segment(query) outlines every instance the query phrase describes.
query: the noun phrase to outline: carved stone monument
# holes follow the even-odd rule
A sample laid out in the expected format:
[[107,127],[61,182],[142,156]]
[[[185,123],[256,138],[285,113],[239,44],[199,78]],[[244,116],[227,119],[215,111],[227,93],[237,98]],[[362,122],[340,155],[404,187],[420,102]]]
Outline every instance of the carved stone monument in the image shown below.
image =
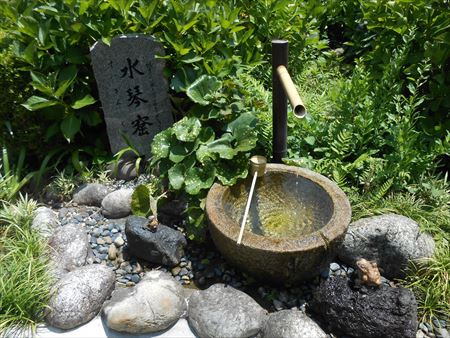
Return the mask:
[[163,76],[164,60],[155,58],[155,55],[164,56],[164,50],[161,44],[157,42],[150,36],[135,34],[114,37],[109,46],[100,41],[96,42],[91,49],[92,64],[104,113],[111,150],[114,154],[127,146],[125,138],[143,155],[148,157],[150,153],[150,144],[154,136],[160,131],[169,127],[174,123],[168,93],[167,79]]

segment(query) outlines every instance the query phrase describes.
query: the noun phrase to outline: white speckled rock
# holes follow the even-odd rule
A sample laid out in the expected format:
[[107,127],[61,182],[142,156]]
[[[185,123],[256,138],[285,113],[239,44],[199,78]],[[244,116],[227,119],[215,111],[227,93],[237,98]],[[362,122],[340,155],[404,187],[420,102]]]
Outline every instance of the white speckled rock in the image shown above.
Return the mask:
[[89,259],[93,256],[92,250],[89,244],[88,237],[84,229],[80,225],[74,224],[68,224],[60,228],[49,238],[49,245],[52,249],[50,253],[51,260],[55,269],[56,277],[60,277],[65,273],[83,265],[89,263]]
[[110,300],[104,304],[103,313],[108,327],[117,331],[131,333],[140,333],[155,332],[167,329],[170,326],[177,322],[179,318],[185,314],[186,308],[186,303],[182,287],[173,277],[166,273],[159,271],[151,271],[145,275],[143,279],[134,287],[117,289],[113,294]]
[[226,286],[223,284],[215,284],[206,290],[194,292],[189,298],[188,319],[190,325],[199,337],[224,338],[236,338],[253,337],[261,330],[267,317],[266,311],[254,300],[246,294],[230,286]]
[[36,211],[31,227],[41,234],[41,236],[45,238],[49,238],[53,233],[59,224],[58,217],[57,213],[51,209],[47,207],[39,207]]
[[113,270],[106,266],[94,264],[82,267],[74,270],[63,276],[54,287],[54,292],[49,303],[50,311],[46,318],[47,323],[52,326],[63,329],[72,329],[89,321],[97,315],[101,308],[104,302],[110,295],[114,288],[115,276]]
[[327,334],[320,328],[320,326],[306,315],[300,311],[294,310],[282,310],[282,311],[271,313],[263,328],[261,338],[292,338],[297,337],[320,338],[326,338]]
[[355,266],[356,261],[361,258],[376,261],[378,265],[383,271],[383,276],[390,278],[401,278],[405,276],[405,271],[410,261],[431,257],[434,252],[435,244],[433,239],[430,235],[420,232],[419,225],[413,220],[404,216],[393,214],[375,216],[361,219],[351,224],[350,225],[341,248],[338,252],[341,260],[349,265]]
[[82,186],[78,188],[73,197],[73,202],[77,203],[81,205],[100,206],[103,199],[107,194],[111,192],[111,189],[102,184],[94,183],[90,183]]
[[103,215],[108,218],[120,218],[128,216],[131,212],[131,197],[134,189],[120,189],[115,191],[114,191],[105,196],[101,203]]

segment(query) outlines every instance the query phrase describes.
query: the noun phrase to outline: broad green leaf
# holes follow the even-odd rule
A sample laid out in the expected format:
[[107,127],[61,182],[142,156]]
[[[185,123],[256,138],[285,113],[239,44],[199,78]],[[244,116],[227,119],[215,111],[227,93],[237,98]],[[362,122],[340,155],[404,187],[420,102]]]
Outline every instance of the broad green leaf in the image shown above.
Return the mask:
[[83,122],[90,126],[95,126],[101,123],[102,121],[102,119],[99,113],[95,111],[89,111],[87,112],[80,112],[80,116]]
[[153,139],[151,146],[151,152],[153,156],[153,161],[159,160],[159,159],[168,157],[169,155],[169,151],[171,143],[172,134],[172,130],[173,129],[169,128],[157,134]]
[[179,144],[172,145],[170,148],[169,154],[169,158],[172,162],[177,163],[178,163],[184,160],[187,156],[191,154],[194,149],[195,145],[194,143],[177,143]]
[[64,95],[67,90],[76,78],[77,74],[78,71],[76,66],[74,65],[70,65],[59,72],[58,77],[58,88],[55,93],[55,97],[59,98]]
[[233,158],[235,154],[235,150],[233,149],[232,144],[233,138],[231,134],[227,133],[225,133],[222,137],[207,144],[205,145],[207,146],[209,151],[213,153],[217,153],[218,154],[220,158],[227,159],[231,159]]
[[181,189],[184,183],[184,176],[185,168],[183,164],[182,163],[178,163],[168,170],[168,177],[170,184],[171,185],[173,189],[177,190]]
[[144,19],[148,22],[149,22],[159,2],[159,0],[139,0],[139,5],[138,10]]
[[210,151],[208,147],[205,145],[200,145],[196,152],[196,156],[197,160],[203,164],[208,162],[215,161],[218,157],[218,155]]
[[197,167],[191,168],[186,171],[185,180],[185,189],[187,193],[191,195],[195,195],[199,194],[201,190],[210,188],[213,183],[215,179],[215,167],[211,165],[207,165],[201,168]]
[[222,82],[215,77],[207,75],[203,75],[188,87],[186,92],[189,97],[193,101],[202,105],[206,105],[210,104],[215,94],[220,90],[222,86]]
[[179,93],[180,92],[185,92],[190,85],[194,82],[197,76],[196,75],[196,71],[194,70],[190,67],[183,67],[176,72],[171,81],[170,85],[173,90]]
[[49,100],[45,98],[37,96],[32,96],[21,106],[23,106],[27,109],[33,111],[52,106],[58,105],[60,103],[57,101],[53,100]]
[[230,186],[236,184],[238,179],[247,177],[248,173],[248,160],[246,156],[242,155],[243,156],[236,157],[231,161],[221,161],[217,166],[216,176],[222,184]]
[[30,71],[30,73],[32,80],[31,85],[37,90],[49,96],[53,95],[53,90],[52,86],[44,75],[40,73],[34,71]]
[[147,217],[150,212],[150,192],[148,187],[144,185],[139,185],[134,189],[131,199],[131,209],[133,214],[138,216]]
[[197,139],[200,144],[205,144],[213,141],[215,137],[215,135],[214,130],[210,127],[205,127],[207,128],[202,128],[198,136],[198,139]]
[[255,129],[252,128],[248,126],[241,126],[240,128],[236,129],[235,130],[233,134],[236,140],[235,146],[234,148],[236,152],[244,152],[252,150],[256,145],[257,139],[257,135]]
[[34,18],[30,16],[21,16],[17,23],[17,28],[18,26],[19,31],[35,39],[38,35],[39,25],[38,21]]
[[74,109],[80,109],[84,107],[92,104],[96,102],[96,100],[90,95],[88,94],[81,99],[80,99],[74,102],[71,107]]
[[201,130],[201,123],[199,119],[194,117],[185,117],[173,125],[174,132],[177,139],[184,142],[191,142],[195,140],[199,134]]
[[80,129],[81,123],[80,119],[73,115],[70,115],[63,120],[60,127],[63,134],[66,139],[69,143],[71,142],[73,138]]
[[247,126],[253,128],[255,127],[257,122],[257,118],[251,113],[244,113],[228,124],[226,130],[228,132],[234,133],[236,129],[242,128],[242,126]]

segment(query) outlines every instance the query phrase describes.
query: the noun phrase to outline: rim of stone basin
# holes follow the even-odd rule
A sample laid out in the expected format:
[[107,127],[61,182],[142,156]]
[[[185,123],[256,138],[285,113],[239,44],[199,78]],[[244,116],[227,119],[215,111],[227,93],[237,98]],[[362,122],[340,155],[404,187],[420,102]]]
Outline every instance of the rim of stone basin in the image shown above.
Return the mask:
[[[333,182],[327,178],[317,173],[307,169],[280,164],[267,164],[266,172],[285,173],[300,176],[304,179],[306,179],[317,185],[325,191],[331,199],[333,210],[331,217],[323,227],[311,233],[295,237],[276,238],[272,237],[259,235],[245,229],[241,246],[262,250],[288,252],[293,251],[305,251],[322,246],[326,246],[335,239],[344,235],[350,222],[351,216],[351,207],[347,197],[343,191]],[[210,226],[221,232],[226,237],[237,240],[239,234],[240,226],[225,210],[223,204],[223,196],[229,187],[216,183],[211,188],[208,193],[206,201],[206,213]]]

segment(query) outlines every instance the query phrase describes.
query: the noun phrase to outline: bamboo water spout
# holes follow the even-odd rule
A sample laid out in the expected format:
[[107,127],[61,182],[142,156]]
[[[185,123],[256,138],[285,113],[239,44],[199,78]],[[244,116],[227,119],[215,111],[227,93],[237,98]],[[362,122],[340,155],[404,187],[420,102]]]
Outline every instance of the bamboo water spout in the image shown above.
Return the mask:
[[288,42],[285,40],[272,40],[272,89],[273,93],[272,97],[273,119],[273,157],[272,161],[275,163],[282,163],[282,158],[286,156],[287,150],[287,100],[289,99],[295,116],[302,119],[306,114],[306,110],[304,105],[287,70],[288,60]]

